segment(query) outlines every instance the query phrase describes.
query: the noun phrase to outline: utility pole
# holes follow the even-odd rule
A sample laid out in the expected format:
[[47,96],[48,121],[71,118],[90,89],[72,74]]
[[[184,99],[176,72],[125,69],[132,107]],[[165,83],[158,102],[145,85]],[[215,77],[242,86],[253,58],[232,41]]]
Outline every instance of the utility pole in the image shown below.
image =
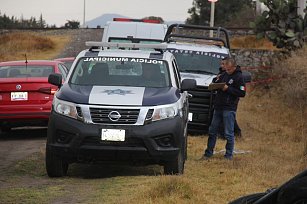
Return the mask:
[[85,28],[85,9],[86,3],[85,5],[85,0],[84,0],[84,4],[83,15],[83,28]]
[[[209,0],[207,1],[211,2],[211,7],[210,22],[210,27],[214,27],[215,9],[215,2],[219,1],[217,0]],[[210,37],[213,37],[213,30],[210,30]]]

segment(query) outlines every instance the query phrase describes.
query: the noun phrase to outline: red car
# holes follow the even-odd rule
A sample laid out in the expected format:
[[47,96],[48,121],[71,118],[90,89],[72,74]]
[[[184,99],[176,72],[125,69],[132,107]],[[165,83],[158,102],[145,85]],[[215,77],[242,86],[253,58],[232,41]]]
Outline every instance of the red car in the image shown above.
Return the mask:
[[64,58],[58,58],[53,60],[59,61],[65,64],[65,65],[69,70],[71,68],[72,64],[75,59],[75,57],[68,57]]
[[68,72],[67,68],[62,62],[47,60],[34,60],[32,61],[18,61],[0,62],[0,127],[2,131],[8,131],[13,127],[17,127],[33,125],[45,126],[47,124],[51,110],[53,97],[58,88],[55,86],[48,83],[48,77],[50,73],[61,73],[64,80]]

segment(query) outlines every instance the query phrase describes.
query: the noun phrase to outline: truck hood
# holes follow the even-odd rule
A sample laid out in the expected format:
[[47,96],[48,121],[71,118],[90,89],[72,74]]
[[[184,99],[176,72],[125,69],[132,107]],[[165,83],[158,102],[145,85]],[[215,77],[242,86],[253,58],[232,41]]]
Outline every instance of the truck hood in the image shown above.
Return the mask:
[[212,81],[215,76],[216,78],[216,75],[203,74],[193,73],[180,72],[180,73],[182,80],[185,79],[192,79],[196,80],[197,86],[209,86],[209,85]]
[[179,100],[180,96],[179,90],[173,87],[157,88],[135,87],[109,86],[82,86],[78,85],[64,84],[61,88],[56,95],[59,99],[71,102],[78,104],[101,105],[115,105],[122,106],[120,105],[137,106],[149,106],[162,105],[174,103]]

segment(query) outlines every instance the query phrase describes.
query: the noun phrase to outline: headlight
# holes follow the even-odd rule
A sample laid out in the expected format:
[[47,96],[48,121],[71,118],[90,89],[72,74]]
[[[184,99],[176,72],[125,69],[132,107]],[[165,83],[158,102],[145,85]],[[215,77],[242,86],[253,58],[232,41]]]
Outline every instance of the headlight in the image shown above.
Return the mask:
[[174,105],[161,107],[156,107],[153,114],[152,119],[152,121],[156,121],[175,117],[178,113],[178,108],[176,104],[172,104]]
[[58,113],[69,117],[77,119],[77,112],[75,104],[68,102],[57,99],[59,98],[54,97],[53,103],[54,111]]

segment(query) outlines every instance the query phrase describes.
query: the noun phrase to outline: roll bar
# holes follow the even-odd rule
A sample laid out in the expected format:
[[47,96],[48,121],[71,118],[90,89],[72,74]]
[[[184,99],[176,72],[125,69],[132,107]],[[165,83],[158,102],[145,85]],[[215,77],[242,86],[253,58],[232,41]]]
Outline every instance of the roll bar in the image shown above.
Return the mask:
[[[169,26],[164,39],[164,42],[170,42],[170,38],[175,37],[185,38],[194,39],[199,39],[210,40],[214,41],[221,42],[225,45],[224,46],[230,49],[229,35],[227,30],[225,28],[219,27],[212,27],[196,25],[180,24],[173,24]],[[172,33],[174,28],[180,28],[193,29],[200,30],[217,31],[217,37],[198,36],[192,35],[176,34]],[[224,33],[225,37],[225,39],[224,39],[220,37],[220,33]]]

